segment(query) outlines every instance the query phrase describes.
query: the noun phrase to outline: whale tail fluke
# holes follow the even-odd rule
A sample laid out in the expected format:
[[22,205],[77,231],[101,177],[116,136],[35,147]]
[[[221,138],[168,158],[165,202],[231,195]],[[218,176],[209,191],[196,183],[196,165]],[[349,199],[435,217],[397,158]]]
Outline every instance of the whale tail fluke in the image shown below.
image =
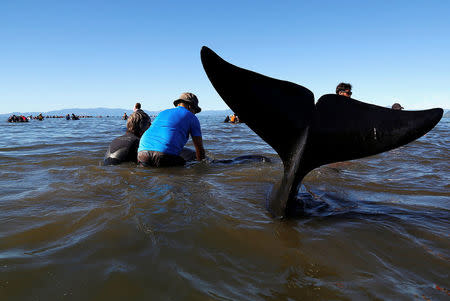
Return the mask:
[[315,105],[313,92],[304,87],[290,82],[268,77],[233,65],[225,61],[207,47],[201,49],[201,60],[206,73],[213,86],[228,106],[245,121],[247,125],[275,150],[283,161],[284,171],[282,179],[273,189],[267,202],[268,209],[275,217],[285,217],[290,202],[294,201],[298,187],[304,176],[312,170],[324,164],[355,159],[377,154],[406,144],[424,135],[434,127],[442,117],[443,109],[433,109],[421,111],[400,111],[369,104],[350,98],[333,94],[323,95]]

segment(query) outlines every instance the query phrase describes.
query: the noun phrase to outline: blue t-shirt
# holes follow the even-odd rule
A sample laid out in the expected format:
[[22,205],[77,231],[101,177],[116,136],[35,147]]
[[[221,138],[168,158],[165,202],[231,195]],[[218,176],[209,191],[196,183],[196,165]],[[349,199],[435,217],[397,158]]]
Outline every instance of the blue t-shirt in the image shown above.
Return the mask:
[[190,134],[192,136],[202,136],[199,121],[195,115],[185,108],[179,105],[178,107],[160,112],[159,114],[152,123],[149,129],[141,137],[138,151],[157,151],[178,156],[187,142]]

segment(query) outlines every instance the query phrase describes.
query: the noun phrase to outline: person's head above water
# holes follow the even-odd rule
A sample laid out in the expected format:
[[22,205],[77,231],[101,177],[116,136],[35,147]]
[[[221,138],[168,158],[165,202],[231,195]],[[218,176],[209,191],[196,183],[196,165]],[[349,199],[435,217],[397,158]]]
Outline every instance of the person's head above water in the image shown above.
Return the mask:
[[353,86],[349,83],[345,83],[341,82],[341,84],[340,82],[336,88],[336,94],[348,97],[351,97],[352,93],[351,91],[352,87]]
[[404,109],[399,103],[395,103],[392,105],[392,109],[395,110],[400,110]]
[[201,112],[201,108],[198,105],[199,102],[197,98],[193,93],[185,92],[180,95],[180,97],[173,102],[174,106],[176,107],[181,104],[184,104],[185,107],[193,113],[196,114]]
[[146,130],[148,129],[151,124],[150,118],[145,112],[141,110],[137,110],[137,111],[131,114],[127,121],[127,132],[131,133],[138,137],[141,137]]

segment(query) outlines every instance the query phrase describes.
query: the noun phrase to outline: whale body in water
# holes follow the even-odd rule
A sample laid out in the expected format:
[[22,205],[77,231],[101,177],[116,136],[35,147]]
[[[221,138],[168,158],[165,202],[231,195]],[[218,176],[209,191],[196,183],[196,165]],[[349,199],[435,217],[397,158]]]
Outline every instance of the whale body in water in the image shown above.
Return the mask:
[[278,153],[284,165],[284,173],[282,178],[273,188],[267,201],[267,208],[274,217],[286,217],[295,204],[298,187],[305,176],[314,169],[325,164],[355,159],[373,155],[399,147],[415,140],[430,131],[442,118],[443,110],[439,108],[419,111],[403,111],[390,109],[362,102],[355,99],[333,94],[323,95],[315,104],[313,92],[298,84],[269,77],[228,63],[207,47],[201,47],[201,60],[205,71],[213,86],[224,101],[246,124]]

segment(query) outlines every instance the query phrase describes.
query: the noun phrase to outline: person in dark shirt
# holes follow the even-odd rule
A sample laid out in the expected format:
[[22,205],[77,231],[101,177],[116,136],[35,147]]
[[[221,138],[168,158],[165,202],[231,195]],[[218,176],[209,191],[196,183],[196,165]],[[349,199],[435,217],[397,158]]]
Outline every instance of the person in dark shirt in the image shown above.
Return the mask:
[[132,113],[129,117],[127,121],[127,130],[125,134],[113,140],[110,145],[105,155],[104,161],[104,165],[115,165],[119,164],[123,162],[133,162],[137,163],[137,152],[139,145],[140,138],[146,130],[150,127],[151,123],[150,117],[142,110],[137,110],[136,112]]

